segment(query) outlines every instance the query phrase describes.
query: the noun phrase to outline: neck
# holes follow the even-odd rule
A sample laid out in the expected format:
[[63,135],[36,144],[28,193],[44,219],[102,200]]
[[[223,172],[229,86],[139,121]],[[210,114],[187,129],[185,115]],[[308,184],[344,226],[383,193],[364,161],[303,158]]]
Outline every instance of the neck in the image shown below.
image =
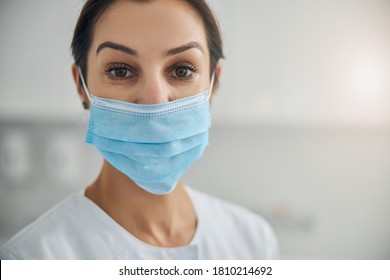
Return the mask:
[[120,225],[137,238],[149,244],[161,247],[173,247],[182,246],[188,244],[191,240],[196,227],[196,220],[195,213],[190,200],[180,181],[171,193],[164,195],[155,195],[143,190],[125,175],[117,170],[105,161],[101,172],[98,178],[91,186],[87,188],[85,195],[111,216]]

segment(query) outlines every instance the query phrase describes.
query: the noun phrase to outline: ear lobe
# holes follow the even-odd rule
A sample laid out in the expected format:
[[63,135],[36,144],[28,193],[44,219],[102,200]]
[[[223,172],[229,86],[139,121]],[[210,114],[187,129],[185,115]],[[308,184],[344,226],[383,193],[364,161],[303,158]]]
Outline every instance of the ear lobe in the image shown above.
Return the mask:
[[214,76],[214,83],[211,94],[210,99],[211,100],[219,87],[219,83],[222,72],[222,66],[221,61],[218,61],[218,62],[215,69]]
[[222,64],[220,60],[219,60],[216,66],[215,72],[215,76],[219,82],[222,72]]
[[[72,75],[73,79],[76,86],[77,91],[80,98],[83,104],[90,104],[87,96],[83,87],[80,79],[80,75],[78,66],[74,63],[73,65],[72,63],[72,69],[71,67]],[[84,105],[82,106],[86,107]]]

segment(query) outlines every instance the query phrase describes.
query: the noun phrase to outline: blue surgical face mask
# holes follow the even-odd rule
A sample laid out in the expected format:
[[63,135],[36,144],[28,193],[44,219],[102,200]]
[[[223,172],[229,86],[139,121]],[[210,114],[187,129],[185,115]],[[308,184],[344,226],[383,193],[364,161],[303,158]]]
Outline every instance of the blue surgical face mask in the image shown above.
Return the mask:
[[89,93],[80,69],[79,70],[83,86],[91,102],[89,123],[86,138],[86,142],[95,146],[110,164],[126,175],[144,190],[154,194],[166,194],[172,191],[177,183],[189,166],[201,157],[208,143],[208,131],[211,125],[209,102],[210,93],[213,85],[214,76],[213,74],[210,89],[192,96],[161,104],[138,104],[97,97]]

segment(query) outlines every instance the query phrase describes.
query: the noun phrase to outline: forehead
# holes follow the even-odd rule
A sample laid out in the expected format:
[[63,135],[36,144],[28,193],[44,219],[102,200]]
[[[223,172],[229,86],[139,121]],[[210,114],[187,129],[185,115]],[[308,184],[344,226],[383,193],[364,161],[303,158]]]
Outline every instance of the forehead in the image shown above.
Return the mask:
[[202,44],[203,48],[207,50],[207,42],[205,28],[201,17],[196,10],[185,1],[181,0],[155,0],[142,2],[138,1],[124,0],[118,0],[104,12],[95,25],[92,46],[93,47],[104,41],[111,41],[130,46],[140,51],[140,54],[160,51],[176,47],[188,42],[197,41]]

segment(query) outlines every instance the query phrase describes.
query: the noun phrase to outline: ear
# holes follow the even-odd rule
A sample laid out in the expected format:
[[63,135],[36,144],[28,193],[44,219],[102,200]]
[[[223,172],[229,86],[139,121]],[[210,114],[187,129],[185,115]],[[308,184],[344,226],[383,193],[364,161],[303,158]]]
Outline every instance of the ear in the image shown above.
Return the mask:
[[80,77],[79,69],[77,65],[76,64],[72,64],[72,68],[71,68],[73,79],[75,83],[78,94],[85,109],[89,108],[89,100],[87,95],[82,85]]
[[222,72],[222,64],[219,60],[216,66],[214,75],[215,75],[214,79],[214,83],[211,94],[210,99],[211,102],[213,97],[217,91],[219,87],[219,83]]

